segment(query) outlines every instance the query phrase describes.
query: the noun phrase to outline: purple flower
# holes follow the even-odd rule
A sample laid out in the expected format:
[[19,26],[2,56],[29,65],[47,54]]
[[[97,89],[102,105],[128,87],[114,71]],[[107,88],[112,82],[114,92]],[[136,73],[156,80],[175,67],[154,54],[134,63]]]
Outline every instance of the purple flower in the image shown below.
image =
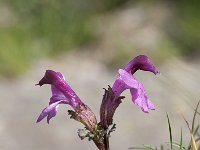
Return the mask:
[[150,110],[156,109],[155,108],[153,104],[149,99],[144,88],[143,84],[141,83],[132,76],[137,70],[149,71],[155,74],[155,76],[158,72],[151,62],[150,61],[147,56],[143,55],[139,55],[128,63],[125,67],[123,71],[123,69],[119,69],[119,74],[112,88],[113,92],[115,93],[115,97],[119,97],[122,92],[127,89],[130,89],[131,94],[132,98],[132,101],[142,109],[142,111],[147,113]]
[[92,131],[95,130],[96,126],[96,117],[88,106],[84,104],[76,94],[67,83],[65,80],[64,76],[61,73],[50,70],[47,70],[44,76],[39,82],[40,83],[36,84],[41,86],[45,84],[50,84],[51,86],[52,96],[50,99],[49,106],[48,106],[45,108],[43,110],[39,117],[38,116],[37,122],[39,122],[46,117],[47,117],[47,121],[49,124],[49,121],[51,118],[56,116],[57,110],[59,106],[59,104],[67,104],[71,106],[75,111],[75,112],[71,110],[68,111],[72,118],[83,123],[86,127],[87,128]]
[[105,93],[100,110],[101,114],[100,116],[101,120],[101,125],[105,127],[106,128],[110,125],[112,124],[112,120],[114,113],[116,109],[119,105],[124,97],[120,97],[121,93],[127,89],[130,89],[130,91],[132,98],[133,103],[137,105],[141,108],[143,112],[149,112],[149,110],[151,110],[155,109],[155,108],[153,104],[148,97],[142,84],[142,83],[135,79],[132,75],[138,70],[149,71],[155,74],[155,76],[158,72],[154,66],[150,61],[147,56],[143,55],[139,55],[132,60],[126,65],[124,69],[119,69],[118,73],[119,73],[117,78],[114,83],[112,87],[105,91]]

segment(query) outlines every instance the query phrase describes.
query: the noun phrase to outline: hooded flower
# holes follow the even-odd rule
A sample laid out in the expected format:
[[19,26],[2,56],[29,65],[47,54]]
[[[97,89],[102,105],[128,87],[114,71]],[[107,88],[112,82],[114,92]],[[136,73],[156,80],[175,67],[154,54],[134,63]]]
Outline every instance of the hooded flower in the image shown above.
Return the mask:
[[57,110],[59,106],[59,104],[67,104],[71,106],[75,111],[70,110],[68,111],[72,118],[83,123],[86,127],[88,129],[91,131],[95,130],[96,126],[96,117],[88,106],[84,104],[76,94],[67,83],[64,77],[61,73],[50,70],[47,70],[44,76],[39,82],[40,83],[36,84],[41,86],[45,84],[50,84],[51,86],[52,96],[50,99],[49,106],[48,106],[45,108],[43,110],[39,117],[38,116],[37,122],[39,122],[46,117],[47,117],[47,121],[49,124],[49,121],[51,118],[56,116]]
[[113,86],[112,89],[115,94],[116,97],[120,96],[120,95],[124,90],[129,89],[132,97],[132,101],[142,109],[142,111],[147,113],[150,110],[148,109],[152,110],[155,109],[155,108],[153,104],[149,99],[144,88],[143,84],[139,81],[134,78],[134,76],[131,76],[138,70],[149,71],[155,74],[155,76],[158,72],[154,66],[150,61],[148,57],[144,55],[139,55],[128,63],[125,67],[124,69],[119,69],[118,73],[119,73],[118,77]]
[[122,92],[126,90],[127,89],[129,89],[131,94],[133,103],[137,105],[141,108],[143,112],[149,112],[149,110],[151,110],[155,109],[154,105],[153,104],[148,97],[142,84],[142,83],[135,79],[136,78],[132,75],[138,70],[149,71],[155,74],[155,76],[158,72],[147,56],[143,55],[139,55],[132,60],[126,65],[124,69],[119,69],[117,78],[114,83],[112,87],[105,91],[105,92],[100,110],[101,125],[105,127],[106,128],[110,125],[112,124],[112,119],[115,111],[121,102],[121,98],[125,98],[120,96]]

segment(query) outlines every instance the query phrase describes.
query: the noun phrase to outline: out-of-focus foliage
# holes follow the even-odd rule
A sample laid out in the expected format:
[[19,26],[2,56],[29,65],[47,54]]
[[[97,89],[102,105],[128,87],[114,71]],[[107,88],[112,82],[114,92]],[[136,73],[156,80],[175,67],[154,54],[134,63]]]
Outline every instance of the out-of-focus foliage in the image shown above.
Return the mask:
[[185,55],[195,55],[198,53],[200,53],[200,29],[199,31],[200,23],[200,1],[196,0],[192,0],[188,1],[189,0],[185,0],[181,1],[172,1],[172,4],[173,2],[176,9],[177,7],[177,15],[174,19],[173,22],[169,23],[168,27],[169,33],[170,38],[173,43],[178,46],[178,51]]
[[[200,1],[196,0],[192,0],[190,1],[186,0],[180,1],[150,1],[142,0],[140,1],[134,1],[134,3],[131,3],[135,12],[137,12],[138,7],[141,13],[140,17],[141,20],[145,20],[142,24],[136,27],[135,31],[130,32],[127,36],[129,37],[130,33],[137,35],[138,38],[135,36],[131,36],[137,40],[132,40],[132,43],[137,43],[131,45],[130,42],[119,40],[118,45],[119,45],[115,50],[113,58],[107,61],[112,68],[125,63],[127,59],[131,59],[132,56],[136,54],[147,53],[151,58],[155,59],[154,62],[160,63],[174,56],[181,56],[191,58],[193,59],[194,57],[199,58],[200,54],[200,29],[199,31],[200,23],[200,11],[199,7],[200,5]],[[156,41],[151,40],[151,38],[154,39],[155,35],[159,35]],[[149,45],[149,47],[145,46],[143,48],[142,43]],[[161,13],[166,13],[163,18],[160,16],[164,15]],[[142,33],[137,34],[139,29]],[[137,14],[136,17],[131,18],[137,20]],[[141,37],[138,43],[137,39]],[[117,37],[115,40],[121,38],[116,36]],[[140,41],[140,46],[137,45]],[[146,30],[145,35],[143,32]],[[148,44],[152,42],[152,45]],[[138,22],[136,20],[136,25]]]
[[53,55],[88,43],[95,38],[94,37],[93,30],[96,30],[90,25],[89,18],[94,15],[100,13],[110,10],[126,2],[128,0],[113,0],[109,1],[103,0],[104,1],[96,0],[51,0],[3,0],[0,4],[1,8],[6,8],[11,12],[13,17],[15,21],[5,26],[0,26],[0,42],[1,40],[0,49],[0,74],[9,75],[13,76],[14,75],[23,72],[29,65],[32,61],[36,60],[40,57],[46,55]]
[[[91,18],[94,18],[99,15],[103,14],[112,13],[113,9],[122,7],[128,2],[135,7],[139,2],[143,3],[145,9],[150,5],[165,2],[163,1],[144,1],[116,0],[2,0],[0,3],[0,12],[1,16],[0,21],[0,74],[11,76],[24,72],[33,61],[37,61],[38,58],[50,55],[60,54],[61,52],[70,50],[75,47],[79,47],[88,44],[97,38],[95,34],[97,29],[91,22]],[[200,46],[200,30],[198,29],[200,25],[200,9],[197,7],[200,5],[200,1],[194,0],[189,1],[187,0],[180,1],[168,1],[169,5],[174,6],[175,11],[174,19],[166,25],[166,39],[159,42],[158,49],[160,50],[155,50],[156,56],[166,57],[169,53],[189,55],[199,52]],[[123,57],[126,58],[126,53],[122,55],[126,50],[119,52],[119,57]],[[117,56],[117,60],[122,60]]]

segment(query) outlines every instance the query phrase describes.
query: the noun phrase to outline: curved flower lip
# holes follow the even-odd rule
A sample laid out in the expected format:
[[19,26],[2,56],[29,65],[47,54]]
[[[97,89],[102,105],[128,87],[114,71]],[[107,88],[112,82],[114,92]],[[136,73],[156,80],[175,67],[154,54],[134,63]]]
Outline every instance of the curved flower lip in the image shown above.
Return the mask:
[[133,76],[126,71],[122,69],[119,69],[118,74],[119,72],[119,77],[122,81],[123,80],[124,83],[130,88],[137,88],[138,84],[137,80],[135,80]]
[[155,110],[155,106],[154,105],[150,100],[146,94],[146,92],[143,85],[138,81],[138,87],[137,89],[131,88],[130,90],[132,98],[133,103],[137,105],[141,108],[143,112],[148,113],[150,109],[151,110]]
[[62,102],[67,104],[67,102],[63,100],[59,101],[58,101],[49,105],[49,106],[44,109],[43,110],[39,117],[38,116],[37,123],[44,119],[46,117],[47,117],[47,121],[49,124],[50,119],[56,115],[58,106],[61,102],[62,104]]
[[39,82],[40,83],[36,84],[41,86],[45,84],[51,84],[52,97],[50,99],[49,106],[44,109],[43,110],[39,117],[38,116],[37,122],[39,122],[46,117],[47,117],[47,121],[49,124],[49,120],[53,117],[56,116],[57,110],[59,106],[59,104],[68,104],[74,108],[75,110],[80,106],[78,105],[82,103],[78,96],[76,94],[67,83],[65,80],[64,76],[61,73],[53,71],[54,70],[47,70],[44,76]]
[[158,71],[152,63],[151,63],[149,58],[145,55],[140,55],[138,56],[133,59],[125,66],[124,70],[127,70],[125,71],[132,73],[130,74],[134,74],[137,70],[149,71],[155,74],[155,75],[160,72],[158,72]]
[[138,85],[136,84],[138,84],[136,80],[133,77],[133,76],[126,71],[122,69],[119,69],[118,72],[119,74],[114,84],[113,85],[112,89],[115,94],[115,97],[121,96],[119,95],[125,90],[129,88],[137,88]]
[[35,85],[39,85],[41,86],[45,84],[50,84],[54,86],[57,90],[58,93],[58,91],[61,92],[67,99],[71,100],[70,103],[72,106],[77,107],[75,106],[79,103],[81,103],[81,100],[80,99],[72,89],[67,83],[65,80],[64,76],[59,72],[56,72],[52,70],[46,70],[46,72],[44,76],[39,82],[39,83]]

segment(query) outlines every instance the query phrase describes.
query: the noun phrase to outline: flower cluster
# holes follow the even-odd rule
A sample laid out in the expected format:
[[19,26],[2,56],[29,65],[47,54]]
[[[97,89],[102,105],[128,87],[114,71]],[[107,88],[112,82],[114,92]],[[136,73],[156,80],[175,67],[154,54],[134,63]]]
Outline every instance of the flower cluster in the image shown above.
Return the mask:
[[148,71],[153,73],[156,75],[158,72],[147,56],[143,55],[139,55],[129,62],[123,69],[119,69],[117,78],[113,85],[111,89],[110,85],[107,91],[105,88],[105,92],[100,109],[100,121],[98,124],[95,116],[91,109],[85,104],[81,100],[67,83],[64,77],[61,73],[50,70],[47,70],[44,76],[37,85],[41,86],[45,84],[51,84],[52,97],[50,99],[49,106],[43,109],[42,113],[41,113],[36,122],[39,122],[46,117],[49,124],[50,119],[56,116],[57,110],[60,104],[65,104],[69,105],[74,109],[68,111],[72,118],[84,124],[88,132],[82,131],[84,130],[79,130],[81,134],[80,136],[82,140],[84,138],[83,133],[91,139],[92,139],[99,149],[107,149],[104,147],[107,147],[106,140],[107,135],[111,133],[108,130],[109,126],[113,124],[113,117],[116,109],[119,105],[124,97],[125,96],[121,96],[122,92],[129,89],[131,94],[133,103],[139,106],[143,112],[147,113],[150,110],[154,110],[155,107],[148,97],[145,91],[143,84],[132,75],[138,70]]

